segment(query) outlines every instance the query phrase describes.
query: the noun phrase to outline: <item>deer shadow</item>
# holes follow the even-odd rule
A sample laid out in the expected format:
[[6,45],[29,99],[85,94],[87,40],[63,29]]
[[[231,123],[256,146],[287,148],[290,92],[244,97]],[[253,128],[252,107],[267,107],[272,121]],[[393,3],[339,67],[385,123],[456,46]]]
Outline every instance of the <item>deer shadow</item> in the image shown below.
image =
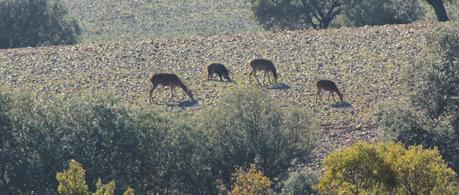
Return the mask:
[[212,79],[213,80],[208,80],[206,81],[212,82],[227,83],[233,83],[238,84],[233,80],[228,80],[230,81],[226,80]]
[[340,102],[335,102],[334,104],[330,104],[331,107],[336,108],[351,108],[352,106],[353,105],[348,102],[344,101]]
[[267,87],[268,89],[272,89],[285,90],[290,89],[290,86],[284,83],[276,83],[272,84],[273,85]]
[[177,107],[182,108],[193,107],[197,106],[199,102],[196,100],[185,100],[181,101],[177,103],[167,103],[166,105],[170,107]]

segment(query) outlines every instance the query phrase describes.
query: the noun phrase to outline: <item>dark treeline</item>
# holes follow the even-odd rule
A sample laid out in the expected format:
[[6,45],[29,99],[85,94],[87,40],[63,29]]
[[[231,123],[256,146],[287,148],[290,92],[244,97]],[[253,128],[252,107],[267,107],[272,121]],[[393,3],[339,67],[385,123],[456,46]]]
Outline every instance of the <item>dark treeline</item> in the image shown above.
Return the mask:
[[56,173],[65,169],[69,160],[74,159],[82,164],[85,169],[89,188],[94,191],[97,179],[101,178],[103,182],[116,181],[117,192],[122,192],[129,185],[139,194],[169,193],[213,194],[230,188],[232,175],[238,167],[245,167],[254,162],[272,182],[276,186],[286,179],[292,162],[300,163],[305,161],[313,146],[314,134],[311,121],[306,113],[290,109],[286,112],[281,112],[270,99],[257,90],[241,90],[224,100],[218,107],[193,114],[185,113],[175,113],[161,114],[149,106],[141,107],[127,107],[110,98],[86,97],[64,97],[51,101],[38,100],[29,94],[12,94],[0,93],[0,173],[0,189],[7,194],[35,193],[42,194],[57,193]]

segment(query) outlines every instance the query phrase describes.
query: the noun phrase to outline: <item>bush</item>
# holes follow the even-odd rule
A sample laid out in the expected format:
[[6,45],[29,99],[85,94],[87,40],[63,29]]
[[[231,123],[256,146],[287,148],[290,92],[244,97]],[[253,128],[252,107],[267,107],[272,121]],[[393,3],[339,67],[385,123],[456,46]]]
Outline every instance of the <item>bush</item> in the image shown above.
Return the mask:
[[[96,185],[97,188],[95,193],[89,193],[88,187],[85,180],[85,171],[81,164],[73,159],[69,161],[69,165],[68,169],[62,172],[58,172],[56,175],[56,179],[59,181],[58,190],[59,194],[70,195],[68,194],[83,195],[113,195],[115,192],[115,183],[116,182],[112,181],[104,185],[99,178]],[[129,194],[133,195],[135,191],[131,188],[129,188],[122,194]]]
[[294,171],[290,172],[288,178],[284,181],[283,182],[282,193],[280,194],[289,194],[302,195],[315,194],[319,193],[312,187],[318,183],[318,179],[316,175],[310,171],[307,170],[303,167],[297,167]]
[[4,138],[9,142],[16,142],[12,147],[10,157],[2,159],[0,164],[10,169],[5,176],[10,179],[5,183],[0,183],[2,189],[8,189],[8,193],[24,193],[32,191],[42,194],[55,193],[57,184],[54,178],[56,172],[63,169],[68,159],[75,159],[85,165],[87,172],[86,176],[90,190],[95,189],[98,178],[103,177],[108,180],[115,180],[120,189],[130,185],[140,193],[164,193],[171,190],[181,190],[194,193],[209,193],[215,190],[202,152],[206,147],[195,130],[183,123],[175,122],[168,117],[159,115],[151,108],[125,108],[115,100],[106,98],[94,97],[67,97],[57,98],[50,102],[40,101],[35,102],[30,94],[7,97],[6,111],[12,122],[8,127],[11,136]]
[[[459,192],[454,183],[456,174],[452,169],[448,168],[437,149],[429,150],[425,150],[420,146],[412,146],[407,150],[401,150],[401,155],[397,158],[393,158],[388,161],[392,164],[392,169],[397,172],[397,179],[398,187],[397,192],[401,192],[404,194],[457,194],[452,192]],[[389,150],[394,147],[403,147],[399,144],[388,145]]]
[[77,20],[70,18],[67,10],[59,0],[4,0],[0,2],[0,48],[12,48],[32,46],[68,44],[73,44],[77,43],[81,30]]
[[432,150],[424,149],[420,146],[414,146],[407,149],[401,144],[389,143],[391,144],[370,144],[361,142],[340,151],[333,152],[325,158],[324,163],[325,172],[316,188],[322,193],[343,193],[358,194],[362,193],[379,194],[453,194],[459,192],[455,179],[456,175],[452,169],[448,168],[437,149]]
[[74,159],[85,166],[85,175],[89,191],[95,192],[98,188],[106,191],[110,185],[98,182],[100,176],[105,181],[115,181],[119,188],[115,188],[115,194],[121,194],[128,185],[141,194],[170,193],[213,194],[218,192],[217,185],[222,180],[226,190],[230,188],[232,172],[238,167],[248,166],[253,163],[258,163],[260,169],[275,184],[287,177],[288,169],[292,161],[305,162],[313,146],[314,134],[308,114],[292,109],[282,113],[267,96],[258,91],[245,90],[232,94],[216,108],[197,118],[194,114],[178,113],[159,114],[151,107],[124,107],[115,99],[94,96],[82,97],[66,95],[43,100],[25,92],[15,95],[5,95],[0,92],[0,120],[1,140],[0,166],[4,179],[0,179],[0,187],[5,194],[26,194],[33,191],[39,194],[56,194],[58,183],[55,178],[55,173],[64,169],[70,159]]
[[344,13],[350,22],[354,26],[375,25],[392,24],[401,24],[410,23],[422,17],[424,13],[418,1],[416,0],[367,0],[363,1],[359,0],[350,0],[346,2],[346,8],[344,9]]
[[429,148],[438,147],[445,160],[457,171],[459,170],[459,61],[459,32],[454,24],[453,27],[441,27],[435,31],[426,38],[426,45],[413,66],[408,67],[405,71],[405,81],[407,90],[410,95],[407,101],[404,104],[388,102],[379,108],[377,114],[377,121],[389,137],[407,145],[420,144]]
[[242,90],[227,93],[227,97],[214,109],[209,110],[202,116],[200,129],[205,130],[205,136],[209,145],[209,158],[212,164],[214,175],[219,175],[228,187],[231,182],[231,178],[232,170],[237,167],[246,167],[255,162],[266,176],[275,184],[282,178],[286,178],[288,168],[293,160],[301,162],[305,162],[307,156],[312,149],[315,137],[313,123],[308,115],[301,111],[290,109],[285,112],[281,112],[274,102],[258,89],[250,88]]
[[337,152],[333,152],[324,159],[323,164],[325,171],[324,175],[320,179],[317,189],[322,193],[347,193],[351,194],[368,193],[380,193],[386,191],[391,191],[395,186],[395,175],[394,171],[390,169],[390,165],[386,164],[384,160],[384,156],[379,153],[377,147],[371,144],[361,142]]
[[58,188],[58,192],[61,194],[89,194],[88,191],[88,187],[85,180],[85,171],[81,164],[74,160],[70,160],[68,170],[66,170],[62,172],[58,172],[56,175],[56,179],[57,179],[59,183]]
[[234,195],[243,194],[266,194],[270,188],[271,186],[271,182],[268,177],[264,176],[262,171],[258,170],[257,169],[255,164],[251,164],[249,169],[245,171],[244,169],[240,168],[238,168],[236,172],[233,174],[233,178],[234,182],[232,186],[232,191],[228,194],[236,194]]

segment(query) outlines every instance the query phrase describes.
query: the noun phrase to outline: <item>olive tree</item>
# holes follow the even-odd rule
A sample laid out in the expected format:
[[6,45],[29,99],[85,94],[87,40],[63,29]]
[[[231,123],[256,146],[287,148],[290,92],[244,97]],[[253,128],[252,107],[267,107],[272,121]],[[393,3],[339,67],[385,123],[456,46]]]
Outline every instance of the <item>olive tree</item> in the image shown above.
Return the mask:
[[64,5],[60,0],[2,0],[0,3],[0,48],[14,48],[32,46],[68,44],[74,44],[78,42],[78,38],[81,33],[81,29],[77,21],[69,16],[67,8]]
[[252,11],[256,19],[264,29],[272,30],[273,29],[295,29],[308,28],[321,29],[328,28],[336,16],[342,12],[343,4],[344,0],[251,0],[250,2]]

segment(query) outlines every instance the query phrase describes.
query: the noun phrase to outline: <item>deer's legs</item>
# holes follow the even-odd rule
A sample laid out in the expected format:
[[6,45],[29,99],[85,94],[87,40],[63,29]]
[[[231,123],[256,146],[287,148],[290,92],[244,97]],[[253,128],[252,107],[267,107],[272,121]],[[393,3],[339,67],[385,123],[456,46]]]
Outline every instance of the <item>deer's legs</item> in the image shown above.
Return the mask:
[[157,85],[153,85],[151,89],[150,88],[149,97],[149,103],[151,104],[152,103],[152,99],[153,91],[156,89]]
[[208,74],[208,80],[212,80],[212,74],[214,73],[210,72]]
[[[271,85],[272,83],[271,78],[268,74],[268,80]],[[274,78],[274,74],[272,74],[273,76],[273,80]]]
[[336,102],[336,100],[334,96],[334,93],[332,91],[331,93],[334,101]]
[[221,73],[218,73],[219,77],[220,77],[220,81],[224,81],[222,79],[222,77]]
[[256,74],[256,70],[252,70],[252,72],[250,74],[250,84],[252,80],[252,75],[254,77],[259,85],[262,86],[258,79],[257,75]]
[[172,99],[174,96],[175,87],[174,86],[170,86],[171,93],[170,98]]
[[[266,75],[267,77],[267,72],[265,70],[263,78],[263,85],[265,85]],[[268,78],[269,80],[269,77]]]
[[321,89],[317,89],[316,98],[316,104],[317,102],[317,97],[319,97],[321,102],[322,100],[321,99]]

